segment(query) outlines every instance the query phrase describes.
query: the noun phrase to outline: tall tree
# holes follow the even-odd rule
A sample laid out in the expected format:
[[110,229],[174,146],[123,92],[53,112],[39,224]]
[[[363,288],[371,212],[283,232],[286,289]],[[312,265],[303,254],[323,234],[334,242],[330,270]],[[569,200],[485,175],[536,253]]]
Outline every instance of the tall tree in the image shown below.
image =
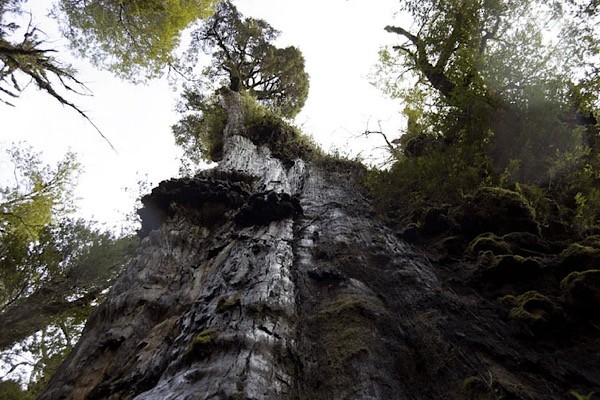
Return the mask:
[[223,85],[228,80],[229,87],[235,91],[246,90],[254,97],[264,104],[278,111],[285,117],[292,118],[301,110],[308,94],[309,84],[308,75],[304,69],[304,59],[300,50],[295,47],[278,48],[272,43],[280,33],[263,20],[244,17],[230,1],[223,1],[219,5],[215,14],[200,28],[193,32],[193,38],[189,54],[193,60],[200,49],[212,55],[212,64],[204,72],[206,81]]

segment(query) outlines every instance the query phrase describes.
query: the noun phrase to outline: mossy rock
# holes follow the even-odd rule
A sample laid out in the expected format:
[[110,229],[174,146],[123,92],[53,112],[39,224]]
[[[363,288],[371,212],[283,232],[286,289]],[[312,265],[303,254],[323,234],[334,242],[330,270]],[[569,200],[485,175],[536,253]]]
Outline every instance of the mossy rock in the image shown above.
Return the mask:
[[586,316],[596,319],[600,318],[600,313],[597,311],[600,310],[600,269],[594,269],[581,272],[574,272],[568,275],[561,283],[561,288],[565,296],[566,302],[572,307]]
[[500,299],[501,303],[510,307],[509,316],[512,319],[523,325],[535,333],[541,333],[541,330],[555,325],[562,320],[563,313],[561,308],[553,301],[548,297],[536,291],[529,291],[518,296],[511,295],[505,296]]
[[541,265],[536,259],[529,257],[524,257],[516,255],[500,255],[494,257],[490,266],[481,272],[481,279],[486,283],[494,285],[502,285],[512,283],[516,284],[529,281],[536,277],[539,273],[541,269]]
[[472,195],[466,198],[466,202],[456,210],[456,220],[460,225],[463,232],[467,235],[473,237],[486,232],[491,232],[501,236],[511,232],[528,232],[538,235],[540,234],[540,227],[535,218],[534,210],[522,195],[510,190],[494,187],[485,187],[479,189]]
[[581,245],[592,247],[596,249],[600,249],[600,235],[590,235],[586,237],[581,241]]
[[489,232],[478,236],[470,242],[467,248],[468,252],[473,255],[477,255],[481,252],[486,251],[490,251],[496,255],[511,254],[512,252],[510,245],[500,237],[493,233]]
[[588,245],[577,243],[573,243],[560,254],[563,273],[567,273],[575,271],[584,271],[600,267],[600,249]]

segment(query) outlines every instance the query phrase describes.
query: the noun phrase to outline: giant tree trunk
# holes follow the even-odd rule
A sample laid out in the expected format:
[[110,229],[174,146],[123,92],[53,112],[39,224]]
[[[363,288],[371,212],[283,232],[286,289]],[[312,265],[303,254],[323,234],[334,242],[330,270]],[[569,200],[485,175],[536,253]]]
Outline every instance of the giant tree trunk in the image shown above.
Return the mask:
[[42,399],[381,399],[496,398],[494,393],[503,393],[508,398],[561,398],[573,378],[586,383],[586,372],[577,372],[568,359],[548,359],[516,341],[506,341],[512,329],[499,318],[497,310],[466,287],[460,294],[450,288],[439,267],[401,241],[375,218],[371,206],[352,179],[352,172],[335,163],[296,161],[290,166],[271,156],[267,146],[257,147],[244,136],[244,115],[237,93],[229,93],[224,98],[230,116],[224,134],[224,157],[219,166],[192,179],[176,179],[161,183],[145,200],[143,235],[138,257],[131,262],[102,305],[89,320],[79,343],[52,379]]

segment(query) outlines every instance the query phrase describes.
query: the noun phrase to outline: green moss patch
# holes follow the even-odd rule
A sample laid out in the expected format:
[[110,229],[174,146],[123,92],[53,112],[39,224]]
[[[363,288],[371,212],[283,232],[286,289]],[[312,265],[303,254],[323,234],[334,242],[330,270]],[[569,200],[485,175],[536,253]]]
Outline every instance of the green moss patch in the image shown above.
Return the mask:
[[216,329],[212,328],[209,328],[202,331],[194,337],[189,347],[187,354],[189,358],[198,359],[204,358],[214,349],[217,333]]
[[487,383],[481,378],[477,376],[470,376],[463,381],[461,386],[461,390],[463,394],[465,399],[472,400],[476,400],[493,399],[493,392]]
[[475,236],[487,232],[503,235],[512,232],[529,232],[538,235],[541,229],[535,218],[534,210],[522,195],[513,191],[496,187],[485,187],[479,189],[472,195],[467,197],[463,205],[456,210],[456,220],[461,226],[463,231],[468,235]]
[[385,313],[384,308],[377,299],[356,294],[347,294],[323,303],[318,313],[317,319],[322,328],[323,336],[319,339],[323,349],[323,362],[327,363],[332,369],[340,373],[350,368],[352,360],[369,352],[374,340],[377,340],[375,321]]
[[465,242],[463,236],[449,236],[445,237],[438,242],[438,248],[443,249],[446,253],[454,256],[458,256],[462,255],[465,247]]
[[219,105],[216,98],[212,98],[207,101],[202,101],[198,100],[193,103],[198,112],[184,116],[177,124],[172,127],[176,144],[182,146],[186,155],[196,164],[202,160],[213,161],[221,161],[223,154],[223,134],[227,121],[227,113],[225,109]]
[[501,298],[500,302],[510,307],[509,316],[510,318],[519,322],[535,332],[540,332],[540,330],[552,324],[557,322],[560,318],[562,311],[559,306],[554,303],[550,298],[536,291],[529,291],[518,296],[509,295]]
[[328,171],[342,173],[350,172],[352,173],[365,174],[367,171],[367,167],[357,158],[350,158],[342,155],[336,154],[332,155],[328,154],[324,155],[317,160],[317,164],[324,167]]
[[252,98],[246,95],[244,98],[244,104],[246,113],[245,118],[245,136],[258,146],[265,145],[270,149],[272,155],[287,164],[291,163],[295,159],[300,158],[307,160],[318,154],[322,153],[318,146],[312,139],[301,133],[299,129],[291,125],[273,111],[261,106]]
[[591,318],[598,319],[599,315],[598,310],[600,310],[600,269],[594,269],[581,272],[574,272],[568,275],[561,283],[561,288],[565,296],[566,302],[576,310]]
[[500,237],[493,233],[489,232],[488,233],[482,234],[473,239],[468,246],[468,252],[472,254],[472,255],[476,255],[484,251],[490,251],[496,255],[508,254],[512,253],[510,245]]
[[573,243],[561,253],[561,263],[565,272],[582,271],[600,267],[600,249],[590,246],[577,243]]
[[600,249],[600,235],[590,235],[592,236],[588,236],[580,243],[583,245],[592,247],[598,249]]
[[223,296],[219,298],[215,311],[217,313],[224,313],[229,311],[237,307],[241,306],[241,300],[239,294],[231,297]]
[[533,253],[544,254],[548,254],[552,253],[549,245],[540,238],[540,236],[527,232],[512,232],[502,236],[502,239],[511,249],[514,254],[529,254]]
[[448,215],[448,211],[446,207],[427,207],[423,211],[419,222],[421,233],[427,236],[436,236],[448,232],[453,228],[454,224]]

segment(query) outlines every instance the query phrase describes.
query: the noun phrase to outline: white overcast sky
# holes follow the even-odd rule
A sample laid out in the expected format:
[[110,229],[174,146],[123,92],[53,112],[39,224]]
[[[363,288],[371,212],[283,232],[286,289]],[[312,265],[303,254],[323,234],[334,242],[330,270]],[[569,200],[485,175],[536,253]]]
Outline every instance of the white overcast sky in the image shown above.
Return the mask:
[[[12,108],[0,103],[0,146],[5,147],[14,142],[24,141],[42,153],[48,162],[56,162],[68,150],[75,151],[83,167],[76,194],[81,216],[113,226],[123,220],[123,215],[133,209],[135,193],[128,193],[125,188],[136,191],[138,178],[148,179],[153,185],[178,174],[180,151],[174,144],[170,128],[179,118],[174,109],[178,96],[164,79],[141,85],[133,85],[116,79],[109,73],[96,70],[85,61],[68,58],[66,50],[56,57],[71,60],[78,71],[78,78],[86,83],[94,95],[89,97],[71,97],[94,121],[117,149],[118,155],[101,139],[92,126],[77,114],[30,86]],[[397,101],[386,100],[378,90],[370,85],[367,76],[377,61],[377,52],[382,45],[392,43],[395,38],[383,30],[384,26],[394,22],[394,14],[398,8],[398,0],[233,0],[244,15],[263,19],[282,32],[278,44],[283,46],[292,45],[299,47],[304,55],[310,79],[310,93],[305,107],[295,121],[326,150],[334,148],[368,156],[373,148],[382,144],[376,138],[366,141],[357,138],[370,121],[370,129],[378,129],[378,121],[391,138],[397,136],[401,125],[400,106]],[[34,20],[48,35],[53,46],[64,48],[56,29],[44,16],[52,2],[47,0],[28,0],[25,7],[32,12]],[[0,170],[0,177],[9,172]]]

